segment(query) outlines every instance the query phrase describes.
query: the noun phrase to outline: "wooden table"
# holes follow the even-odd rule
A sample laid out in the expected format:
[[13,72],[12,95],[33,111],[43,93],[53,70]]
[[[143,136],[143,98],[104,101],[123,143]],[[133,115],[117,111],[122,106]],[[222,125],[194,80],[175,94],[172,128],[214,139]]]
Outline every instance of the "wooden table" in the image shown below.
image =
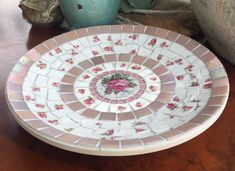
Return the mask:
[[[231,88],[229,101],[223,113],[217,122],[201,135],[188,142],[173,148],[159,152],[139,156],[127,157],[97,157],[77,154],[65,151],[51,146],[35,138],[21,128],[14,119],[5,101],[4,88],[6,79],[12,68],[19,58],[29,49],[49,38],[64,32],[67,30],[58,27],[46,28],[43,29],[35,28],[22,19],[21,11],[17,6],[20,0],[0,0],[0,92],[0,112],[1,116],[0,121],[0,170],[3,171],[26,171],[58,170],[68,171],[77,170],[81,171],[84,170],[90,171],[95,170],[116,170],[121,171],[130,170],[141,171],[172,170],[181,171],[185,170],[192,171],[208,170],[219,171],[234,171],[235,169],[235,77],[235,67],[227,62],[223,60],[222,61],[229,75]],[[148,20],[148,24],[157,25],[152,21]]]

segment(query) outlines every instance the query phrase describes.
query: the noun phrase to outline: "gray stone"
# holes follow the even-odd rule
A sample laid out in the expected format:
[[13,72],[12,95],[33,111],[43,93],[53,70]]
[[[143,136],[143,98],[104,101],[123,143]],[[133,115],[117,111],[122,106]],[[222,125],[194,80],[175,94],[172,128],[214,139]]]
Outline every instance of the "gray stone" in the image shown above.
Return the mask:
[[206,35],[209,42],[214,48],[217,52],[219,54],[224,58],[234,64],[235,64],[235,0],[192,0],[192,3],[194,10],[196,16],[202,29]]

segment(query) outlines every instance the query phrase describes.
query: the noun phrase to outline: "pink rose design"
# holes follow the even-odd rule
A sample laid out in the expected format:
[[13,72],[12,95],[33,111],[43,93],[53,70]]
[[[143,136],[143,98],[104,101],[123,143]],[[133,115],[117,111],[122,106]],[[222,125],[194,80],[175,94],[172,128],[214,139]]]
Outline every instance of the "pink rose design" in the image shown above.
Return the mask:
[[135,65],[131,67],[133,70],[140,70],[141,68],[141,66],[137,65]]
[[148,44],[148,45],[153,46],[157,43],[157,39],[155,38],[153,38]]
[[31,97],[29,96],[25,96],[25,100],[28,101],[32,100],[31,99]]
[[107,87],[108,90],[113,90],[117,92],[121,92],[128,88],[129,86],[129,82],[127,80],[121,79],[115,79],[117,80],[112,80],[108,82]]
[[150,78],[150,80],[155,81],[157,80],[157,77],[154,76]]
[[36,104],[35,106],[38,108],[43,108],[46,107],[42,104]]
[[69,64],[74,64],[73,59],[71,58],[67,59],[64,61]]
[[85,104],[90,105],[91,105],[95,102],[93,98],[90,97],[85,100],[84,101]]
[[109,35],[106,40],[108,41],[112,41],[111,35]]
[[149,87],[152,92],[156,92],[157,91],[157,87],[152,85]]
[[99,54],[99,52],[97,51],[92,51],[93,55],[95,56]]
[[64,107],[61,103],[61,105],[56,104],[55,107],[56,110],[60,110],[64,109]]
[[168,47],[167,43],[165,42],[163,42],[159,45],[163,48],[164,47]]
[[55,49],[56,54],[62,53],[62,49],[58,48]]
[[117,110],[118,109],[120,111],[122,111],[126,109],[126,107],[122,106],[118,106]]
[[100,40],[98,36],[94,36],[93,39],[93,40],[95,43],[100,41]]
[[97,68],[93,68],[92,71],[93,72],[97,74],[99,72],[103,70],[101,67],[95,67]]
[[146,130],[145,129],[139,128],[135,128],[136,133],[142,132]]
[[83,89],[79,89],[78,91],[80,94],[84,94],[85,92],[85,90]]
[[184,79],[184,76],[182,75],[180,75],[176,77],[178,81],[179,80],[180,81]]
[[41,70],[46,68],[47,66],[47,64],[42,62],[43,61],[38,61],[38,64],[35,65],[41,69]]
[[113,48],[108,46],[106,46],[105,48],[104,46],[104,51],[111,52],[113,52]]
[[112,129],[107,130],[104,134],[104,135],[111,136],[113,133],[114,135],[114,130]]
[[173,110],[178,107],[177,106],[177,105],[173,103],[169,103],[167,106],[168,109]]
[[184,112],[187,111],[188,111],[194,107],[190,106],[185,106],[187,105],[183,106],[182,108]]
[[174,96],[173,101],[178,102],[181,100],[177,97],[175,97]]
[[126,65],[127,64],[124,63],[120,64],[120,67],[125,67]]
[[140,108],[144,106],[143,105],[141,102],[137,102],[136,105],[136,107]]
[[45,112],[38,112],[38,116],[42,118],[46,118],[47,116]]
[[120,40],[117,41],[113,44],[118,45],[123,45],[122,41]]
[[84,76],[83,74],[83,79],[87,79],[91,77],[87,74],[85,74]]
[[133,51],[132,49],[129,53],[129,54],[134,55],[137,53],[135,49]]
[[71,50],[70,55],[74,56],[78,54],[78,52],[76,52],[73,48],[72,51]]
[[58,124],[58,120],[48,120],[49,123],[54,124]]
[[58,82],[54,82],[51,84],[55,87],[59,87],[60,84]]

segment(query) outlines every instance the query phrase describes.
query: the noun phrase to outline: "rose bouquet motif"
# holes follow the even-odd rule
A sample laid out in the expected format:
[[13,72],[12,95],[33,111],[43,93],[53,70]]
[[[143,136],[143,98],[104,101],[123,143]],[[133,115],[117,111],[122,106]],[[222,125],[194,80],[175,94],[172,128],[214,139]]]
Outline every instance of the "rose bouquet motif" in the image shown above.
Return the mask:
[[127,89],[134,88],[138,85],[137,84],[133,82],[133,80],[128,76],[130,75],[116,73],[111,76],[112,77],[107,77],[103,78],[101,83],[105,88],[105,94],[110,94],[114,93],[116,95],[127,90]]

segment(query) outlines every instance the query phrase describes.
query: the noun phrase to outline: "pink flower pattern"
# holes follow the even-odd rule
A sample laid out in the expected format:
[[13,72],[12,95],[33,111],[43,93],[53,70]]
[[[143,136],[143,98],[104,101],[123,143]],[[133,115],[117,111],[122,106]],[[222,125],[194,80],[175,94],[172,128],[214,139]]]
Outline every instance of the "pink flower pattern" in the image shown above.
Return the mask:
[[138,133],[145,131],[145,129],[139,128],[135,128],[135,132]]
[[110,94],[114,93],[115,94],[119,94],[119,93],[124,91],[130,88],[135,88],[133,87],[138,86],[136,84],[132,82],[132,78],[131,80],[128,75],[123,74],[119,74],[118,73],[111,75],[110,79],[109,77],[104,77],[101,83],[105,88],[105,94]]
[[91,77],[87,74],[84,74],[83,77],[84,80],[89,79]]
[[132,55],[136,55],[137,53],[138,52],[134,49],[130,51],[129,54]]
[[173,110],[178,107],[175,103],[168,103],[167,107],[169,110]]
[[95,56],[99,55],[99,52],[97,51],[92,51],[93,55]]
[[48,123],[54,124],[58,124],[58,120],[48,120]]
[[188,111],[194,107],[190,106],[185,105],[185,106],[182,107],[182,108],[184,112]]
[[106,131],[103,135],[110,136],[114,134],[114,129],[110,129]]
[[121,63],[120,66],[122,68],[126,66],[126,64],[125,63]]
[[138,102],[134,105],[139,108],[143,107],[143,103],[139,102]]
[[42,118],[47,118],[47,114],[44,112],[38,112],[38,116]]
[[92,97],[88,97],[88,98],[84,100],[84,103],[87,105],[91,105],[95,103],[95,101]]
[[92,71],[93,72],[96,74],[101,71],[102,71],[104,70],[100,67],[95,67],[97,68],[93,68]]
[[112,41],[111,35],[109,35],[106,40],[108,41]]
[[152,46],[156,45],[157,41],[157,40],[158,39],[154,38],[147,44],[151,46]]
[[[111,91],[112,93],[112,91],[121,92],[128,88],[129,86],[129,82],[127,80],[119,79],[115,79],[117,80],[112,80],[108,82],[107,87],[107,89]],[[106,91],[108,92],[110,91]],[[106,93],[108,94],[110,93]]]
[[157,86],[152,85],[148,88],[153,92],[156,92],[157,90]]
[[157,77],[153,76],[149,79],[152,81],[156,81],[157,79]]
[[94,36],[93,38],[93,42],[96,43],[100,41],[99,37],[98,36]]
[[127,38],[134,40],[133,41],[137,39],[139,35],[135,34],[131,35]]
[[41,62],[39,59],[38,64],[35,65],[42,70],[46,68],[47,66],[47,64],[42,62],[42,60]]
[[72,65],[73,63],[74,65],[74,62],[72,58],[69,58],[65,60],[65,62]]
[[103,48],[105,50],[103,51],[109,52],[113,52],[113,48],[109,46],[107,46]]
[[64,109],[64,105],[60,104],[61,105],[56,104],[55,107],[56,110],[60,110]]
[[83,89],[78,89],[78,91],[80,94],[84,94],[85,92],[85,90]]
[[35,105],[37,108],[41,108],[41,109],[45,108],[45,105],[41,104],[37,104]]
[[122,111],[126,110],[126,107],[122,106],[118,106],[117,110],[120,111]]
[[141,70],[141,66],[136,64],[137,65],[133,65],[131,68],[134,70]]
[[167,47],[166,48],[170,46],[166,43],[168,42],[162,42],[160,45],[161,48]]
[[121,46],[122,44],[123,46],[123,42],[120,40],[118,40],[113,44]]
[[179,75],[175,77],[177,78],[177,80],[181,81],[185,78],[184,77],[183,75]]
[[60,48],[56,48],[55,51],[56,54],[58,54],[62,53],[62,49]]
[[52,86],[57,87],[61,86],[59,85],[61,84],[57,82],[53,82],[52,85]]

